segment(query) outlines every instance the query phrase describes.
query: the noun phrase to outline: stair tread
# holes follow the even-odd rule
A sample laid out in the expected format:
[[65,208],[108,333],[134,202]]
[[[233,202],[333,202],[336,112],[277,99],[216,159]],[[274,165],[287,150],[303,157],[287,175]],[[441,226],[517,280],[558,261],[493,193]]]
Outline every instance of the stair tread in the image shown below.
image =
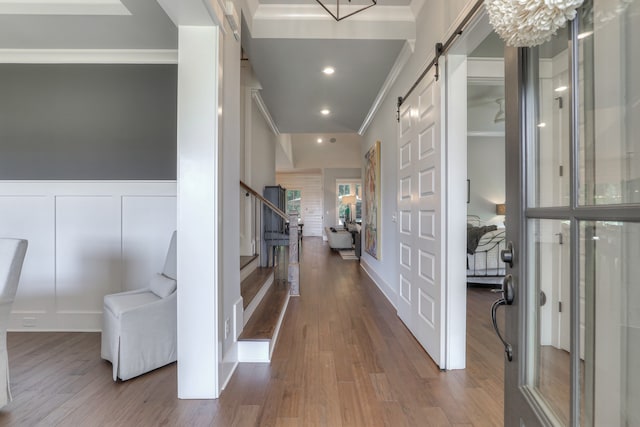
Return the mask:
[[243,308],[246,309],[261,289],[265,282],[274,271],[274,267],[259,267],[254,271],[245,279],[241,283],[241,295],[243,299]]
[[290,291],[290,285],[285,282],[274,282],[247,324],[238,340],[255,341],[270,340],[274,335],[281,313]]
[[251,263],[252,261],[258,257],[257,253],[256,255],[244,256],[240,256],[240,270],[241,270]]

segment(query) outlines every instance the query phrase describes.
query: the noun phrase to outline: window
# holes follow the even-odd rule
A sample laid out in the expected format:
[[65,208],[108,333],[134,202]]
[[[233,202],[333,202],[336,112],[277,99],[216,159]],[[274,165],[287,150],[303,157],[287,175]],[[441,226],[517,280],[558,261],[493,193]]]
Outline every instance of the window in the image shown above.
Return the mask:
[[286,213],[289,214],[293,212],[301,213],[301,190],[286,190]]
[[346,221],[350,220],[352,221],[361,222],[362,214],[362,197],[360,180],[356,181],[339,181],[337,184],[337,225],[344,225]]

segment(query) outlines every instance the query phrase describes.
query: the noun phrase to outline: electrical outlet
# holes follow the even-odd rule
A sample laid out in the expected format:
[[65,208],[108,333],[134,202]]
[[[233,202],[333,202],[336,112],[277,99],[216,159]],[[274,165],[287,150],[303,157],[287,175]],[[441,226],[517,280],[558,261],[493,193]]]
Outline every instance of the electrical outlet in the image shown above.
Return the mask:
[[224,337],[225,341],[227,339],[230,332],[230,318],[226,318],[225,322]]

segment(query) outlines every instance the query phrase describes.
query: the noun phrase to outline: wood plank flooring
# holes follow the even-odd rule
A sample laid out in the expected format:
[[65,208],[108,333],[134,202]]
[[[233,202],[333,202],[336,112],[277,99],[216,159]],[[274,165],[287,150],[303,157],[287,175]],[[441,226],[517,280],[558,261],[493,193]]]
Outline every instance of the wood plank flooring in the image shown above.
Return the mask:
[[272,267],[259,267],[249,275],[246,279],[241,282],[241,294],[243,298],[243,308],[246,309],[261,289],[268,277],[273,274],[275,269]]
[[111,364],[100,359],[100,335],[95,333],[8,333],[8,341],[12,388],[14,401],[0,411],[0,426],[239,426],[332,426],[502,426],[503,396],[502,386],[503,366],[502,349],[490,326],[489,305],[497,296],[484,289],[469,289],[468,360],[467,370],[440,372],[397,317],[394,309],[356,262],[343,260],[318,238],[307,238],[302,250],[301,271],[301,296],[291,298],[271,364],[240,364],[219,400],[177,400],[176,363],[123,383],[111,381]]

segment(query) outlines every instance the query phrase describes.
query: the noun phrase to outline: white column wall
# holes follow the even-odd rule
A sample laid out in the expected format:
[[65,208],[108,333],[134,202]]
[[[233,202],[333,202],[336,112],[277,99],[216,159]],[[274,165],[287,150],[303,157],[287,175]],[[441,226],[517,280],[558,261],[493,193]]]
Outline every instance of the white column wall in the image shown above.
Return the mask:
[[179,30],[178,92],[178,257],[177,265],[180,287],[178,294],[178,397],[185,399],[218,398],[218,287],[218,183],[218,117],[219,29],[214,26],[197,27],[180,25]]
[[[466,365],[466,298],[467,294],[466,273],[464,266],[466,259],[466,228],[459,226],[466,222],[466,188],[467,168],[465,162],[467,158],[467,110],[459,106],[467,104],[467,55],[448,55],[446,66],[447,80],[446,89],[446,105],[447,117],[450,122],[443,132],[447,132],[443,138],[446,142],[446,157],[449,161],[446,173],[445,229],[446,251],[445,279],[447,284],[445,301],[446,305],[446,357],[445,366],[449,369],[464,369]],[[460,159],[452,165],[450,159]]]
[[240,42],[235,39],[228,24],[224,23],[226,32],[221,43],[223,45],[221,55],[223,74],[219,80],[222,84],[222,117],[222,135],[220,145],[220,169],[222,178],[221,187],[221,239],[219,248],[221,257],[220,306],[221,312],[219,330],[219,338],[222,355],[220,368],[219,385],[222,390],[237,365],[237,344],[236,339],[242,331],[243,323],[243,306],[240,291],[240,273],[239,269],[240,239],[240,201],[245,199],[244,192],[240,191],[240,128],[240,57],[241,51]]

